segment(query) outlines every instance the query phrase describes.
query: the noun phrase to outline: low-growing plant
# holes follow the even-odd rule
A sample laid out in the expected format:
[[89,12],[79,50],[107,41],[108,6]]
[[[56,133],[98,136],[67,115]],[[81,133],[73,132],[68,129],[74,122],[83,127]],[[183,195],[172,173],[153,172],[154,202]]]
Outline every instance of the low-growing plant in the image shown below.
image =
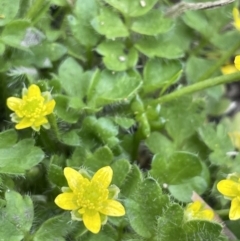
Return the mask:
[[[1,110],[0,137],[0,241],[173,241],[217,241],[236,240],[240,237],[239,226],[240,212],[240,158],[238,154],[240,149],[240,116],[237,112],[240,94],[236,80],[240,80],[240,20],[238,5],[230,0],[211,3],[184,2],[176,4],[172,1],[147,0],[0,0],[0,92]],[[229,94],[230,82],[235,82],[235,94]],[[213,6],[218,8],[204,10]]]

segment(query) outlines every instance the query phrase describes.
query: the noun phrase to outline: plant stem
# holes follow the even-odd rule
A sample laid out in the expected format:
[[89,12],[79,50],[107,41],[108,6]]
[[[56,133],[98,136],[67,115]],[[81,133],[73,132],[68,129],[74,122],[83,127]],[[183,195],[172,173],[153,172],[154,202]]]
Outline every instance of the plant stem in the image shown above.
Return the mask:
[[51,126],[52,131],[53,130],[55,137],[58,141],[61,141],[60,133],[59,132],[56,119],[54,114],[50,114],[48,117],[49,122]]
[[231,82],[240,80],[240,71],[236,73],[235,73],[212,78],[205,80],[201,82],[196,83],[189,86],[184,87],[171,93],[154,100],[153,100],[149,103],[152,105],[171,101],[176,99],[180,97],[185,95],[194,93],[208,88],[223,84],[229,83]]
[[215,211],[221,218],[226,219],[224,218],[228,217],[229,213],[229,209],[223,209],[221,210],[215,210]]
[[236,41],[238,42],[228,51],[215,63],[216,64],[212,66],[196,81],[199,82],[197,81],[202,81],[210,77],[211,77],[211,75],[223,65],[227,62],[227,61],[240,47],[240,41]]

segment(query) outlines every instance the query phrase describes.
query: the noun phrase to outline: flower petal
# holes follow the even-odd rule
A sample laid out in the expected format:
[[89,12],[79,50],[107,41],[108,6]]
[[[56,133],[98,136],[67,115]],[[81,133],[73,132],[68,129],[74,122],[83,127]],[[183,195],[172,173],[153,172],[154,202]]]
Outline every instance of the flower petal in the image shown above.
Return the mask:
[[197,218],[202,219],[205,220],[203,219],[208,220],[213,220],[214,216],[214,212],[212,210],[208,209],[204,210],[198,213],[199,214],[195,217],[199,217]]
[[33,126],[32,125],[32,123],[29,118],[24,118],[14,127],[17,129],[23,129],[29,127]]
[[76,200],[76,195],[73,194],[75,193],[64,193],[60,194],[56,197],[54,201],[55,201],[56,205],[57,205],[61,208],[65,210],[74,210],[79,208],[75,200]]
[[231,198],[235,197],[239,195],[239,191],[238,189],[239,185],[238,183],[231,180],[224,180],[220,181],[217,185],[217,188],[219,192],[223,194],[225,196]]
[[227,75],[225,74],[230,74],[234,73],[238,71],[236,67],[232,64],[230,65],[226,65],[222,67],[221,66],[221,70],[222,74]]
[[77,191],[81,186],[81,183],[86,181],[88,180],[84,180],[83,176],[77,171],[72,168],[68,167],[67,167],[65,168],[64,169],[64,174],[67,180],[68,184],[70,188],[73,192]]
[[231,203],[231,206],[229,214],[229,219],[231,220],[235,220],[240,219],[240,201],[238,197],[237,197],[233,199]]
[[229,132],[228,134],[234,147],[236,147],[239,151],[240,149],[240,133],[239,131],[235,131],[233,132]]
[[46,105],[46,107],[45,114],[48,115],[52,113],[56,103],[55,100],[53,100],[49,101]]
[[239,71],[240,69],[240,55],[237,55],[235,58],[234,62],[235,66]]
[[94,182],[100,183],[102,186],[102,188],[108,188],[108,187],[110,184],[112,180],[113,172],[111,167],[109,166],[105,166],[107,167],[104,167],[98,170],[94,175],[91,181]]
[[125,209],[121,203],[115,200],[108,200],[103,203],[103,206],[105,207],[101,208],[100,212],[105,215],[110,216],[121,216],[125,215]]
[[27,96],[28,98],[41,96],[41,92],[39,87],[37,85],[33,84],[29,86]]
[[34,123],[32,124],[36,127],[39,127],[44,124],[48,123],[48,121],[46,117],[41,117],[37,119],[36,119]]
[[202,203],[199,201],[195,201],[195,202],[188,204],[186,210],[190,212],[195,212],[193,213],[200,211],[201,207],[202,207]]
[[83,215],[82,217],[84,224],[87,229],[93,233],[95,233],[95,234],[99,232],[101,227],[101,220],[99,212],[91,210],[87,210]]
[[233,13],[234,25],[237,30],[240,30],[240,20],[239,11],[235,6],[233,9]]
[[22,103],[23,102],[22,99],[14,97],[9,97],[7,100],[7,105],[9,109],[13,111],[17,110]]

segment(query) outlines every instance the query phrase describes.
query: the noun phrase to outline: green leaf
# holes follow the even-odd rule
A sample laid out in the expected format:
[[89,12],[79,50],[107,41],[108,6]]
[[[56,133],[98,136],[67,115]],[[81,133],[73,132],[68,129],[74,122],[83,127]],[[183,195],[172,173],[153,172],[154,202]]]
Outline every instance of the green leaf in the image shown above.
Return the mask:
[[217,31],[212,24],[209,24],[209,20],[204,11],[196,11],[198,12],[192,11],[186,11],[183,17],[184,22],[190,27],[204,35],[207,39],[210,39]]
[[132,198],[133,197],[136,190],[138,190],[138,189],[142,182],[143,178],[142,174],[138,166],[133,164],[129,174],[128,175],[125,182],[124,183],[121,188],[121,194],[126,197]]
[[94,29],[99,33],[106,36],[106,38],[110,39],[114,39],[118,37],[127,37],[129,34],[127,28],[126,28],[118,14],[115,12],[110,8],[108,8],[102,7],[100,10],[100,15],[99,15],[93,19],[91,23]]
[[90,106],[94,106],[99,107],[116,102],[123,101],[125,101],[137,92],[137,91],[140,87],[142,83],[140,78],[133,76],[131,76],[126,72],[116,73],[115,73],[105,70],[100,73],[100,75],[95,84],[94,88],[91,89],[91,93],[87,94],[91,96],[91,99],[88,99],[88,103]]
[[97,43],[100,37],[96,32],[91,26],[89,23],[85,23],[80,19],[75,18],[73,15],[68,15],[67,18],[69,24],[71,29],[74,36],[79,42],[81,44],[87,47],[95,46]]
[[224,125],[220,124],[218,124],[216,131],[213,126],[214,125],[206,125],[200,128],[199,130],[199,134],[204,143],[209,147],[209,149],[213,151],[210,155],[210,161],[216,165],[221,165],[232,162],[230,157],[226,155],[226,153],[233,150],[232,144],[229,137],[227,133],[228,131]]
[[104,56],[103,61],[106,66],[109,70],[118,71],[123,71],[133,67],[137,64],[138,58],[138,53],[136,49],[134,48],[129,48],[126,54],[125,44],[121,41],[115,41],[107,40],[109,41],[105,41],[101,42],[101,44],[97,46],[97,52]]
[[162,106],[161,113],[163,117],[167,120],[166,125],[166,129],[168,133],[175,141],[175,145],[178,145],[195,133],[198,127],[200,127],[204,121],[205,118],[204,111],[199,112],[202,105],[203,105],[201,101],[197,100],[193,101],[191,96],[186,96],[170,102]]
[[170,206],[169,206],[162,216],[158,217],[157,222],[156,236],[159,240],[164,241],[176,240],[181,241],[185,241],[186,239],[184,232],[184,231],[181,226],[182,226],[183,218],[183,210],[178,204],[174,204]]
[[164,17],[163,13],[160,12],[160,10],[154,10],[156,9],[149,11],[148,13],[140,17],[134,18],[131,26],[131,30],[138,33],[147,35],[151,35],[155,36],[160,33],[164,33],[168,31],[172,28],[173,24],[174,23],[172,19]]
[[66,186],[66,180],[63,174],[63,171],[61,167],[57,165],[51,163],[49,166],[48,171],[48,177],[51,182],[56,185],[60,187]]
[[147,92],[155,91],[159,88],[163,87],[167,85],[175,83],[180,78],[182,71],[182,67],[181,63],[177,60],[167,60],[165,61],[160,59],[154,58],[156,59],[149,59],[146,64],[144,68],[144,81],[143,86],[144,92],[149,93]]
[[67,162],[67,166],[74,167],[78,167],[82,166],[87,157],[86,157],[88,153],[87,152],[86,148],[81,146],[80,147],[76,147],[72,155],[71,159],[68,159]]
[[113,178],[112,183],[118,186],[119,187],[121,187],[126,179],[131,170],[131,166],[128,160],[122,159],[118,160],[116,160],[111,166],[113,170]]
[[135,120],[130,118],[124,117],[115,116],[115,117],[112,118],[112,119],[116,124],[125,129],[128,129],[135,124]]
[[[65,236],[69,233],[71,233],[76,226],[76,222],[70,222],[71,218],[70,219],[70,214],[65,212],[61,215],[55,216],[51,218],[44,222],[36,232],[34,235],[33,240],[34,241],[53,240],[61,241],[65,241]],[[81,226],[83,226],[82,222],[81,221]]]
[[198,193],[200,195],[206,191],[208,187],[208,183],[207,182],[203,177],[197,176],[186,180],[184,183],[180,183],[175,185],[169,185],[168,188],[173,197],[182,202],[191,202],[191,199],[193,192],[194,191]]
[[0,147],[3,148],[8,148],[12,146],[16,143],[17,139],[17,134],[15,130],[14,129],[11,129],[4,131],[0,133]]
[[134,46],[142,53],[146,55],[147,57],[151,58],[156,57],[160,57],[170,59],[180,58],[184,56],[184,50],[181,46],[179,42],[176,41],[177,37],[172,36],[173,32],[172,34],[161,34],[155,37],[147,37],[145,36],[139,39]]
[[155,155],[152,161],[152,168],[150,172],[152,176],[158,180],[161,184],[165,183],[169,185],[172,184],[172,185],[177,184],[185,183],[185,181],[196,176],[202,175],[201,174],[202,170],[202,166],[199,158],[195,155],[185,152],[177,152],[172,154],[169,158],[167,158],[161,154],[159,154]]
[[137,191],[132,199],[127,199],[125,202],[126,210],[131,226],[137,234],[146,238],[153,237],[156,227],[156,218],[162,214],[163,208],[167,206],[169,201],[167,195],[162,195],[162,191],[160,187],[155,180],[151,178],[147,178],[142,182],[140,187]]
[[36,54],[37,57],[39,57],[41,53],[44,55],[45,59],[48,58],[52,61],[56,61],[60,59],[65,53],[66,55],[67,50],[65,46],[61,44],[57,43],[47,43],[45,44],[41,44],[41,45],[34,48],[33,53]]
[[153,6],[157,3],[157,0],[144,0],[139,2],[139,0],[130,0],[132,1],[126,0],[120,0],[122,1],[116,0],[104,0],[104,1],[112,6],[117,9],[125,15],[127,15],[133,17],[140,16],[145,14],[150,10],[154,7]]
[[14,19],[14,18],[17,14],[19,9],[20,4],[20,0],[11,1],[7,0],[1,0],[0,5],[1,12],[0,17],[0,26],[3,26],[10,22],[10,21]]
[[[216,61],[214,60],[210,60],[205,58],[201,58],[193,56],[192,56],[188,59],[186,67],[186,75],[188,83],[195,83],[199,81],[203,74],[204,73],[215,64]],[[196,71],[196,69],[200,70],[201,71]]]
[[79,137],[76,131],[77,130],[71,130],[71,131],[63,133],[61,136],[61,141],[65,144],[66,144],[70,146],[80,146],[81,142]]
[[96,150],[93,155],[87,158],[86,159],[83,164],[84,166],[89,168],[93,171],[95,172],[96,171],[102,167],[105,166],[109,166],[111,163],[113,159],[113,154],[111,150],[106,146],[105,147],[101,147]]
[[82,93],[81,82],[81,77],[83,73],[83,69],[79,63],[75,60],[73,58],[69,57],[63,61],[59,67],[58,71],[59,79],[63,89],[65,90],[68,95],[73,96],[83,97],[84,93]]
[[0,43],[0,55],[2,56],[4,54],[5,50],[5,44],[1,42]]
[[32,139],[24,139],[12,146],[4,148],[0,147],[0,173],[17,174],[17,175],[24,174],[26,170],[27,170],[36,165],[44,158],[44,154],[40,148],[34,146],[34,140]]
[[145,142],[150,151],[154,153],[155,154],[159,153],[160,154],[163,156],[167,157],[171,155],[174,151],[174,147],[172,142],[166,137],[160,133],[158,132],[152,132],[148,138],[147,138]]
[[69,123],[76,123],[79,118],[79,110],[75,110],[72,108],[70,108],[71,97],[70,99],[69,97],[62,95],[56,95],[55,94],[54,99],[56,102],[55,112],[59,118],[60,117],[63,120]]
[[1,35],[1,41],[5,43],[7,45],[24,50],[28,50],[27,49],[22,42],[24,39],[27,32],[27,28],[31,27],[30,26],[30,22],[27,20],[16,20],[12,22],[11,22],[5,26],[5,27]]
[[187,239],[189,240],[200,241],[205,240],[218,241],[222,230],[222,225],[217,223],[199,220],[191,220],[193,221],[189,221],[184,224],[183,228],[186,233]]
[[26,196],[22,197],[19,193],[16,192],[11,190],[7,190],[5,194],[6,204],[6,206],[1,208],[0,213],[0,230],[1,238],[2,240],[17,241],[21,240],[24,238],[25,234],[29,232],[32,225],[34,212],[33,211],[33,205],[30,197]]

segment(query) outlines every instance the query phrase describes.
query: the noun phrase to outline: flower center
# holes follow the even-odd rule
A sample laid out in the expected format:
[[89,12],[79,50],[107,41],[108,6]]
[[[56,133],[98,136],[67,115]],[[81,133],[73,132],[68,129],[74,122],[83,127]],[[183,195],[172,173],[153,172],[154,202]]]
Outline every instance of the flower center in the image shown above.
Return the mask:
[[81,189],[78,191],[77,196],[77,203],[81,209],[98,210],[101,208],[103,202],[108,199],[108,195],[109,193],[108,189],[102,187],[101,183],[95,182],[91,182],[87,181],[89,182],[83,182],[82,185]]
[[23,97],[23,103],[21,107],[20,108],[21,115],[26,117],[33,121],[38,118],[44,115],[45,107],[43,103],[44,103],[44,98],[41,96],[37,96],[39,97]]

